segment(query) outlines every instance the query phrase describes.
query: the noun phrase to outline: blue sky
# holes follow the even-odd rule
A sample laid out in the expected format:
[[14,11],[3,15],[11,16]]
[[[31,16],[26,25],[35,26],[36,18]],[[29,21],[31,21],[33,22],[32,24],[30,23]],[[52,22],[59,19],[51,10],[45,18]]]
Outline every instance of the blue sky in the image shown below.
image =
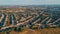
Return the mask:
[[36,5],[47,4],[60,4],[60,0],[0,0],[0,5]]

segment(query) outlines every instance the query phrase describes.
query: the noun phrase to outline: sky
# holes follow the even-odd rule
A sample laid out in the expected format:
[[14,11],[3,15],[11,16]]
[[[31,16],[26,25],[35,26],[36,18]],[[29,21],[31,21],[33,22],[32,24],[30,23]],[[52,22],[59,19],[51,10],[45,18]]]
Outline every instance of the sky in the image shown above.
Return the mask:
[[60,4],[60,0],[0,0],[0,5],[40,5],[51,4]]

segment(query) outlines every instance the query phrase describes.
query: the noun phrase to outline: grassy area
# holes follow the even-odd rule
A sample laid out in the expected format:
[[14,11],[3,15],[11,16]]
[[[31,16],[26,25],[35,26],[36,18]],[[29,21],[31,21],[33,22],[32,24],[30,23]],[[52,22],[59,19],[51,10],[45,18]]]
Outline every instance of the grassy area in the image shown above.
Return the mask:
[[[46,28],[37,30],[26,29],[22,32],[17,32],[13,31],[13,30],[8,33],[13,34],[60,34],[60,28]],[[6,32],[1,32],[0,34],[6,34]]]

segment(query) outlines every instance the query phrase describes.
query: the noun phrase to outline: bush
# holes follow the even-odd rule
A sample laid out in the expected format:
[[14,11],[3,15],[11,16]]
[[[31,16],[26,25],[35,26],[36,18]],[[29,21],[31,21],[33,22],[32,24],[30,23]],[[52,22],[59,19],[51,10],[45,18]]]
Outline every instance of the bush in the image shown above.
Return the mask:
[[14,31],[19,32],[25,31],[24,30],[24,28],[19,28],[15,27],[14,30]]

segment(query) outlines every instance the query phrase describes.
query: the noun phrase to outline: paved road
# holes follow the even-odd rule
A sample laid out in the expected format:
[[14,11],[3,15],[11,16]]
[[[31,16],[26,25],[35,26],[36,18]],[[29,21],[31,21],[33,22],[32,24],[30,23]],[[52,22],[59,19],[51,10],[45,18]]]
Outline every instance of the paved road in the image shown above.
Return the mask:
[[12,14],[13,19],[14,21],[14,25],[18,24],[17,23],[17,22],[16,18],[14,14]]
[[4,15],[4,17],[0,23],[0,27],[3,27],[6,17],[6,15]]
[[12,24],[12,15],[10,15],[10,24]]

